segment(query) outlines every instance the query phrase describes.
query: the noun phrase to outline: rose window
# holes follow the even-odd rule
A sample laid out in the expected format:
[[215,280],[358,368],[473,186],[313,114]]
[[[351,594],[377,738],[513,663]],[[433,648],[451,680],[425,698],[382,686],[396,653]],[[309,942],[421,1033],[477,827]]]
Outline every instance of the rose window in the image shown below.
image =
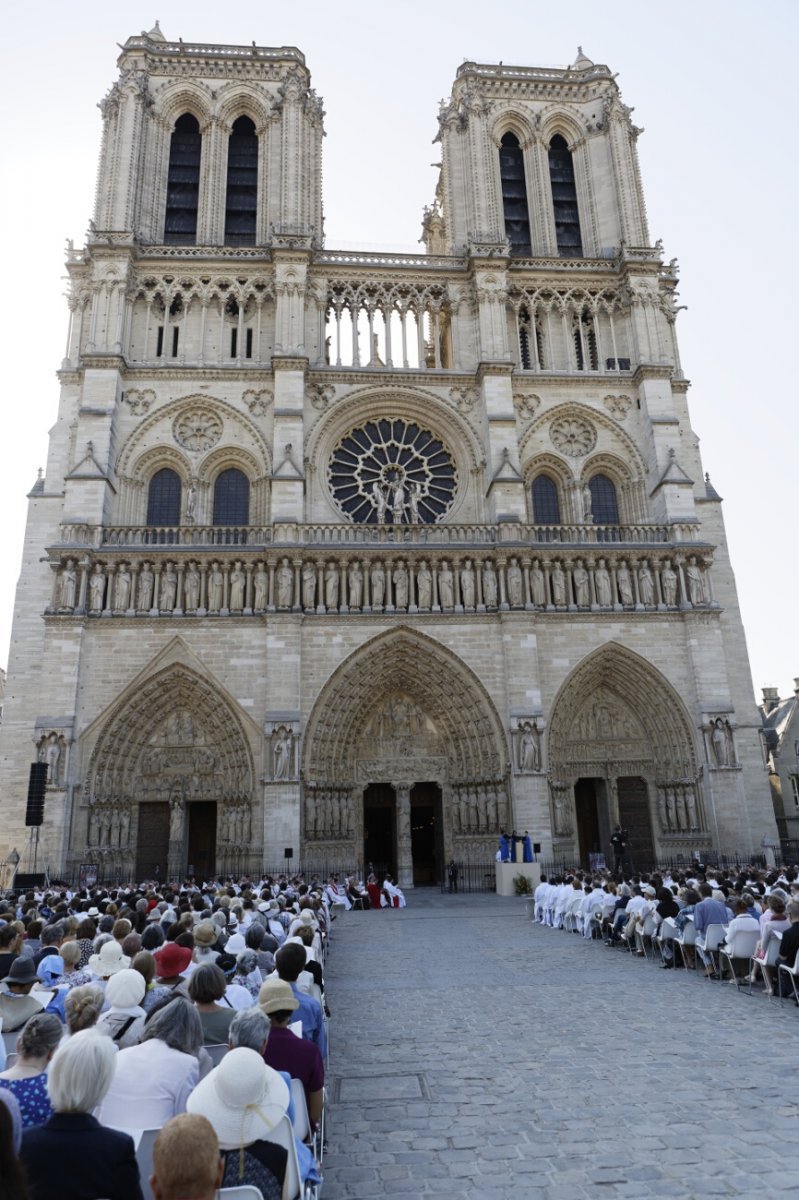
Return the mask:
[[400,419],[369,421],[343,438],[333,453],[328,469],[328,478],[335,501],[344,514],[358,523],[403,524],[434,523],[442,519],[453,503],[456,483],[456,471],[452,456],[440,440],[417,424]]

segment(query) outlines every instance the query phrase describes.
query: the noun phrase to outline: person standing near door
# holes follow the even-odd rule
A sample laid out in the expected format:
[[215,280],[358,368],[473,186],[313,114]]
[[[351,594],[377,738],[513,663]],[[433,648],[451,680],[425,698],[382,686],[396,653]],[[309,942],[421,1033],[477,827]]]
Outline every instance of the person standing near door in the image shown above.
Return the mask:
[[458,868],[453,858],[447,867],[447,871],[450,893],[457,893],[458,889]]
[[629,840],[629,836],[626,830],[618,823],[610,839],[614,856],[614,873],[621,874],[625,867],[627,854],[627,847]]

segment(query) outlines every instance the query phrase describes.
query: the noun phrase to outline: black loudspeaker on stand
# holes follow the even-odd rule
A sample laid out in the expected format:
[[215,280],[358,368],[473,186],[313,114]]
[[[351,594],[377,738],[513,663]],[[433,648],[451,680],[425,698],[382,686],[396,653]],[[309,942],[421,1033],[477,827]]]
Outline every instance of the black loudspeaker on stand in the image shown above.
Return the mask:
[[30,769],[25,824],[28,827],[42,826],[44,813],[44,806],[48,769],[47,763],[41,762],[35,762],[30,765]]

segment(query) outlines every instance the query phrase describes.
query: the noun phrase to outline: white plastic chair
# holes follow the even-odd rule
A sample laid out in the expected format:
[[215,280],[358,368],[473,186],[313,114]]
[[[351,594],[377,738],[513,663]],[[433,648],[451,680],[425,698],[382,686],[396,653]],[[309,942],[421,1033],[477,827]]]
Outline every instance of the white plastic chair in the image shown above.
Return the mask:
[[[153,1195],[150,1184],[150,1178],[153,1172],[153,1149],[155,1140],[160,1130],[156,1128],[142,1130],[136,1149],[136,1160],[139,1168],[141,1188],[144,1200],[153,1200]],[[123,1130],[129,1133],[135,1138],[138,1134],[138,1130]]]
[[[654,941],[657,946],[662,962],[666,964],[667,958],[664,952],[664,947],[669,943],[673,943],[676,938],[677,932],[676,926],[672,918],[665,918],[661,923],[655,936]],[[672,956],[671,961],[673,961],[673,946],[672,949]]]
[[764,967],[776,967],[780,948],[782,935],[779,931],[771,934],[764,959],[759,958],[754,955],[750,958],[750,968],[748,978],[749,985],[748,994],[753,995],[754,972],[757,965],[760,969],[766,995],[771,995],[767,978]]
[[729,948],[721,947],[719,951],[719,970],[721,979],[724,979],[725,967],[729,968],[732,983],[733,981],[739,990],[743,979],[736,974],[734,963],[739,962],[748,962],[754,955],[759,939],[759,930],[753,930],[746,932],[740,932],[734,936],[734,955],[730,953]]
[[282,1195],[282,1200],[297,1200],[305,1191],[301,1180],[293,1127],[285,1115],[270,1132],[262,1134],[264,1140],[272,1142],[283,1147],[287,1152],[287,1163]]
[[245,1185],[247,1184],[219,1189],[217,1193],[219,1200],[263,1200],[263,1195],[260,1189],[253,1185]]
[[693,918],[689,916],[681,935],[676,936],[673,940],[673,947],[679,947],[684,966],[687,970],[687,957],[685,953],[685,946],[694,947],[696,940],[696,930],[694,925]]
[[790,978],[793,994],[794,1001],[799,1005],[799,992],[797,989],[797,979],[799,976],[799,954],[797,954],[793,967],[786,963],[779,963],[777,973],[778,989],[781,1006],[784,1002],[785,998],[782,985],[783,976]]
[[216,1044],[208,1045],[204,1047],[212,1061],[214,1067],[218,1066],[222,1059],[228,1051],[228,1046],[225,1042],[221,1044]]
[[[702,935],[698,935],[695,940],[696,954],[696,966],[700,960],[711,969],[711,974],[705,976],[708,980],[712,980],[717,971],[714,953],[718,951],[726,933],[727,925],[718,923],[710,923]],[[705,956],[709,957],[709,962],[706,961]]]
[[304,1142],[310,1142],[311,1136],[311,1130],[304,1088],[301,1080],[291,1077],[291,1091],[294,1104],[294,1132],[299,1139]]
[[637,926],[635,933],[635,941],[648,961],[650,956],[647,952],[647,940],[652,952],[652,961],[654,961],[654,953],[655,947],[654,940],[657,929],[660,923],[660,919],[656,912],[649,912],[646,917],[643,926]]

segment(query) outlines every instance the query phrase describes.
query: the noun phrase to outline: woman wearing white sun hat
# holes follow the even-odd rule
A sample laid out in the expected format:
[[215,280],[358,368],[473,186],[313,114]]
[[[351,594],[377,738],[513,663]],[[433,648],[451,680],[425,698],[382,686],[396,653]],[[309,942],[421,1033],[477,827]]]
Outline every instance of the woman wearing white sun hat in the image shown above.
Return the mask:
[[222,1188],[249,1184],[259,1188],[264,1198],[281,1198],[288,1154],[284,1148],[265,1139],[287,1113],[290,1094],[286,1083],[276,1071],[266,1065],[260,1055],[252,1049],[240,1047],[228,1051],[219,1065],[200,1082],[188,1099],[187,1111],[207,1118],[216,1131],[225,1164]]

